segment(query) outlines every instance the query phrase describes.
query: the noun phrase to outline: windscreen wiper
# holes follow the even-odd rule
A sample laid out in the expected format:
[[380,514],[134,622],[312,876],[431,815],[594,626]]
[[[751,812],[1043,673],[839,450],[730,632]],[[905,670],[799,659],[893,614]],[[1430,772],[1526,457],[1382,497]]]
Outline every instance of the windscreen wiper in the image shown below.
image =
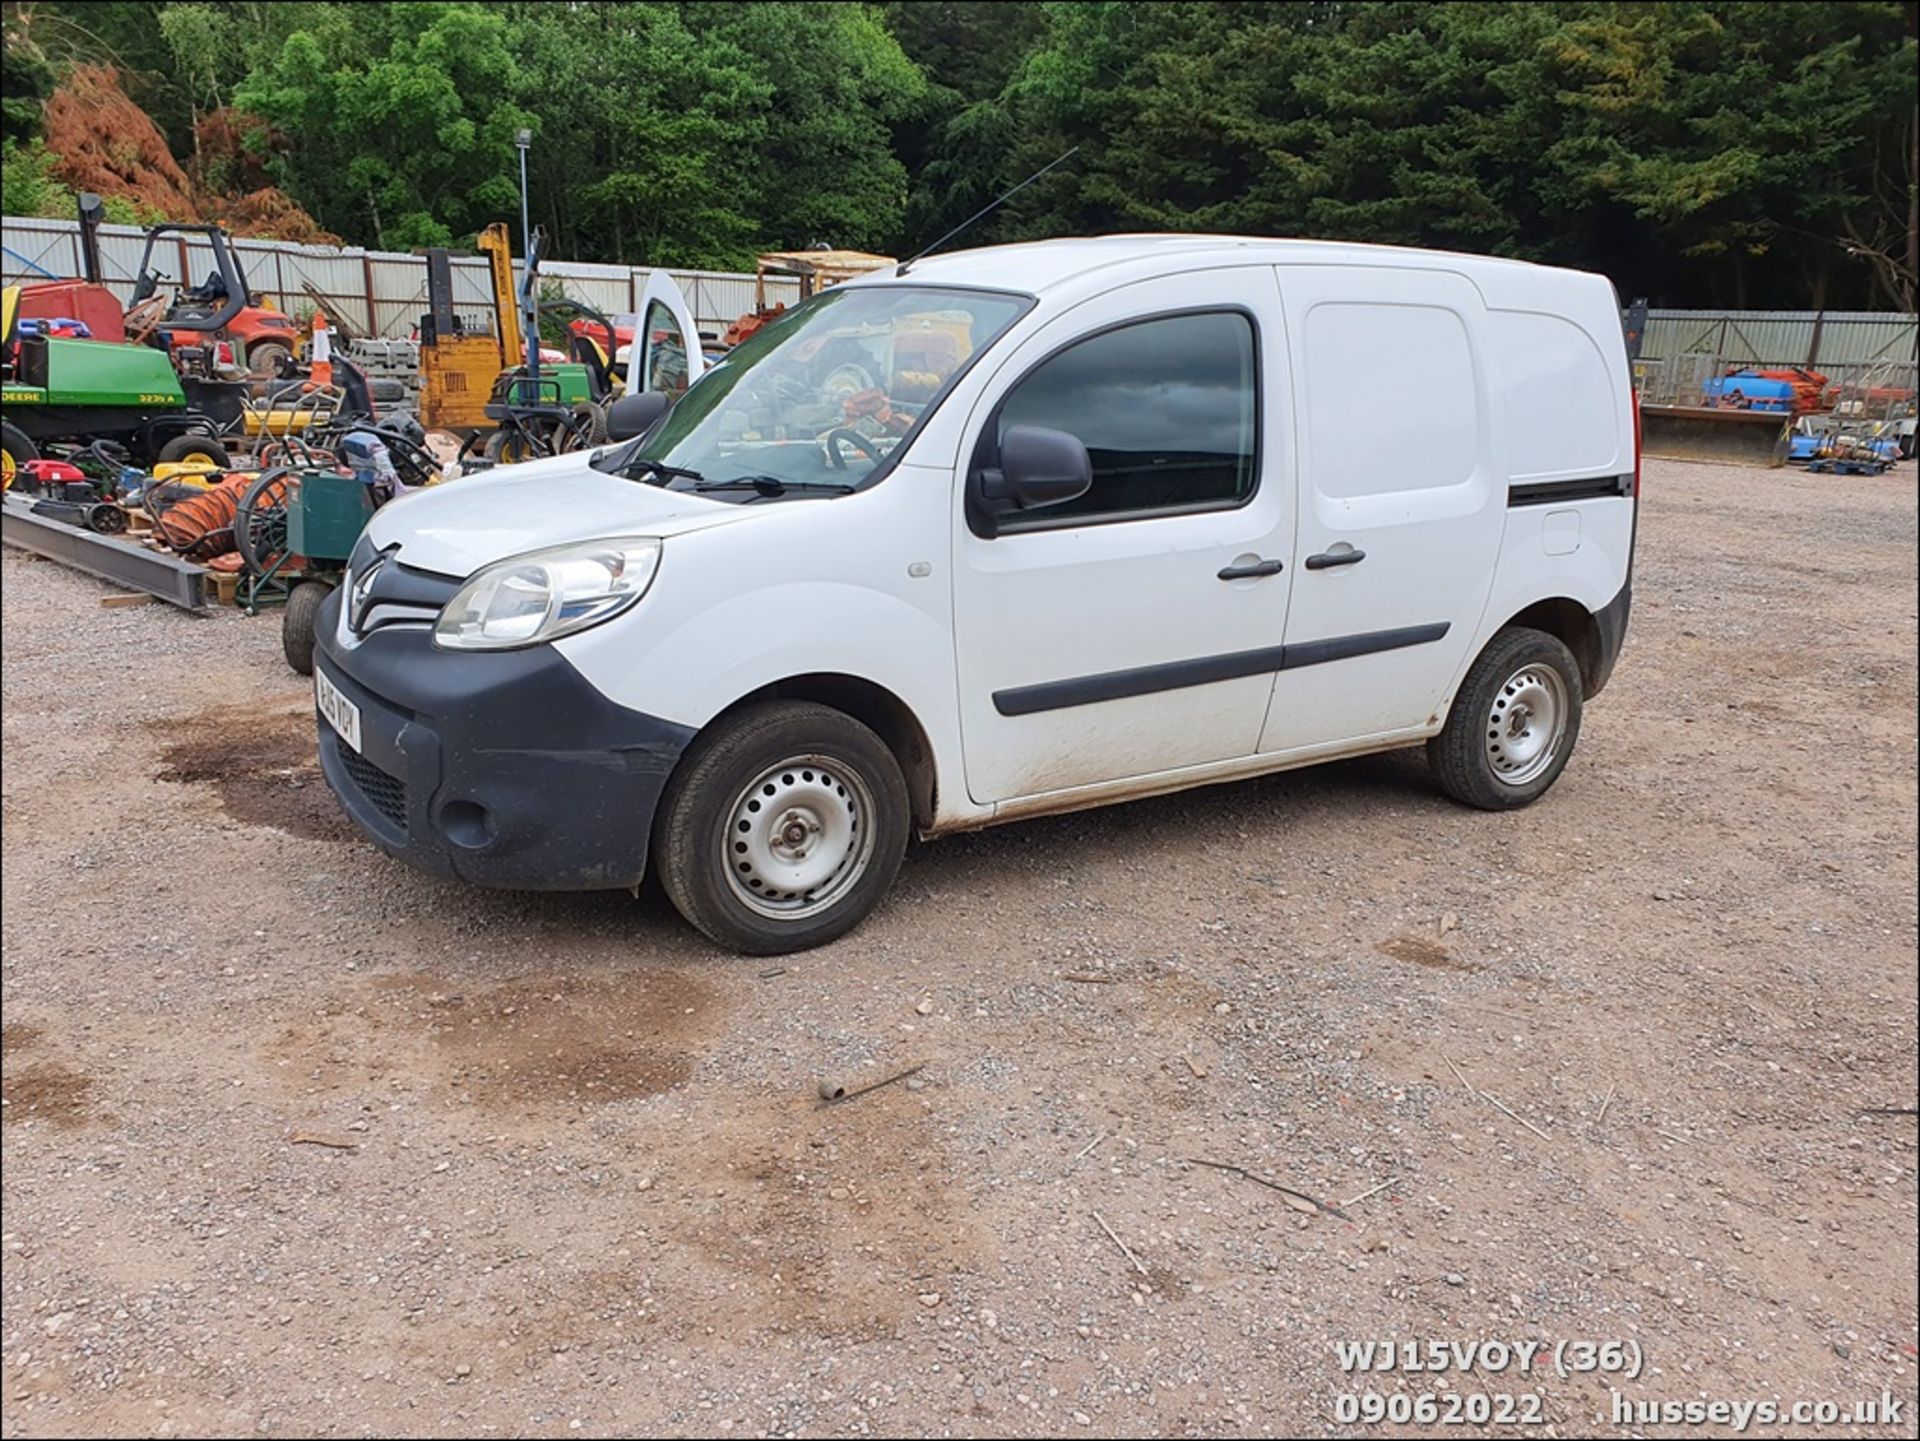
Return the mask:
[[772,475],[747,475],[726,479],[709,480],[697,479],[689,488],[696,492],[749,488],[767,496],[776,496],[796,491],[836,493],[850,493],[857,487],[843,482],[816,482],[785,480]]
[[622,474],[631,479],[638,479],[643,473],[658,477],[659,484],[682,478],[694,482],[696,487],[704,482],[703,476],[696,470],[675,466],[656,460],[636,458],[623,467]]

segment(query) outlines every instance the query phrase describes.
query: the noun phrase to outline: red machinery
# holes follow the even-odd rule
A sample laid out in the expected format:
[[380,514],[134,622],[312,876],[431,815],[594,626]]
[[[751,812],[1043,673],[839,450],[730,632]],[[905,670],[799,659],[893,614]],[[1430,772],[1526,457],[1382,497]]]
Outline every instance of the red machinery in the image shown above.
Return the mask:
[[[97,194],[78,197],[83,278],[53,280],[20,288],[17,311],[19,319],[76,320],[85,325],[90,338],[111,342],[140,342],[161,330],[173,352],[226,339],[255,375],[274,375],[282,358],[293,356],[300,333],[291,317],[256,303],[224,230],[217,225],[164,223],[149,228],[132,302],[124,308],[104,280],[98,233],[105,209]],[[216,268],[201,285],[184,288],[170,300],[161,292],[159,276],[151,264],[156,243],[166,235],[203,237],[211,250]]]

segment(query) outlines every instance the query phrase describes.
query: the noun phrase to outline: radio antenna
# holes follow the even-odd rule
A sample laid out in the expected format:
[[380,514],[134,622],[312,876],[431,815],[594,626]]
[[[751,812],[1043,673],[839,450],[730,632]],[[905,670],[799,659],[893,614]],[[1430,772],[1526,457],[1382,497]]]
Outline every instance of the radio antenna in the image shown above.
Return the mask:
[[1081,147],[1076,145],[999,196],[977,212],[897,267],[896,275],[905,276],[912,266],[984,217],[998,208],[1019,191],[1054,169],[1076,154]]

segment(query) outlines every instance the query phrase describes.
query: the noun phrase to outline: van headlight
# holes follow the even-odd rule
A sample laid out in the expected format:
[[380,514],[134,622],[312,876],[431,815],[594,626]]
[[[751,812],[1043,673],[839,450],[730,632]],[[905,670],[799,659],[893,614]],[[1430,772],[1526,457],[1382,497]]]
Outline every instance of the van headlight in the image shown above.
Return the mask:
[[658,568],[661,541],[653,538],[621,538],[548,548],[497,562],[475,573],[444,607],[434,628],[434,645],[446,649],[480,650],[512,649],[547,642],[601,623],[628,609],[645,594]]

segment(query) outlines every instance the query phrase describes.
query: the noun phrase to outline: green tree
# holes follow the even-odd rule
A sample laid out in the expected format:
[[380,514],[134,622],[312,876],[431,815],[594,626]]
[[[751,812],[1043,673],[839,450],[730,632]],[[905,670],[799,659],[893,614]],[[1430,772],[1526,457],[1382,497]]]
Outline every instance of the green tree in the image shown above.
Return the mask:
[[257,66],[236,91],[235,102],[299,139],[274,163],[284,183],[327,227],[391,248],[443,244],[517,208],[513,134],[534,117],[518,106],[519,75],[502,15],[472,4],[416,3],[390,5],[316,6],[309,24],[287,36],[277,52]]
[[999,99],[1022,140],[1021,166],[1036,165],[1069,142],[1083,146],[1071,176],[1039,186],[1009,207],[1008,231],[1038,234],[1142,227],[1300,235],[1475,249],[1607,270],[1631,292],[1736,304],[1825,302],[1870,294],[1874,273],[1848,250],[1896,256],[1901,216],[1910,208],[1916,62],[1911,5],[1701,3],[1395,4],[1300,5],[1059,3],[1045,7],[1047,31]]
[[752,159],[753,191],[767,238],[784,247],[824,242],[839,248],[875,249],[897,236],[907,188],[906,170],[892,151],[892,126],[912,115],[925,100],[925,78],[899,47],[875,6],[794,0],[748,5],[699,0],[684,7],[689,28],[706,43],[728,48],[770,89],[763,139]]
[[553,25],[550,6],[512,5],[513,44],[531,95],[572,97],[565,105],[539,105],[530,160],[533,204],[555,235],[558,255],[635,263],[731,267],[751,255],[758,233],[750,209],[759,201],[753,158],[764,141],[772,88],[733,47],[709,44],[687,27],[676,6],[598,3],[575,6],[568,25]]

